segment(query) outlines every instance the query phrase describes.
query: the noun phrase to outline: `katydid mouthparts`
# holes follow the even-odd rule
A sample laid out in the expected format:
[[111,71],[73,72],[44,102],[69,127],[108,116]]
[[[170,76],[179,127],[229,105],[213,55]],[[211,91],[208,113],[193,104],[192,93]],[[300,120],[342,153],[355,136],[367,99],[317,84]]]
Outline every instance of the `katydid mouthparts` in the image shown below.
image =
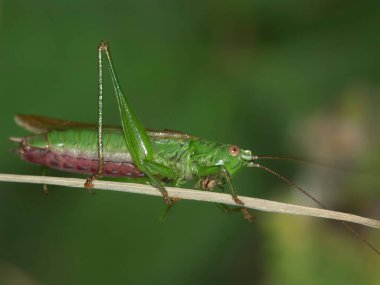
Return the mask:
[[[89,189],[93,188],[92,181],[104,177],[121,177],[144,183],[148,182],[162,193],[165,203],[170,207],[174,201],[165,190],[165,185],[172,184],[178,186],[190,180],[195,180],[197,189],[212,190],[218,186],[222,188],[226,183],[230,191],[232,198],[250,222],[253,218],[238,197],[231,178],[242,169],[248,167],[260,168],[284,181],[289,185],[294,187],[310,198],[321,208],[327,207],[303,189],[284,177],[270,169],[257,163],[260,158],[267,159],[272,157],[254,155],[250,150],[244,150],[235,145],[221,143],[202,139],[193,135],[171,130],[156,131],[152,130],[146,130],[132,109],[122,91],[114,69],[108,44],[103,40],[98,49],[98,64],[99,68],[98,87],[98,125],[93,124],[74,122],[33,115],[19,115],[15,117],[16,123],[34,134],[28,136],[10,139],[19,144],[18,153],[23,160],[46,167],[64,171],[84,174],[89,176],[84,186]],[[117,99],[121,121],[121,127],[103,125],[103,54],[105,56],[109,66],[112,82]],[[344,223],[346,227],[380,256],[380,252],[348,225]]]

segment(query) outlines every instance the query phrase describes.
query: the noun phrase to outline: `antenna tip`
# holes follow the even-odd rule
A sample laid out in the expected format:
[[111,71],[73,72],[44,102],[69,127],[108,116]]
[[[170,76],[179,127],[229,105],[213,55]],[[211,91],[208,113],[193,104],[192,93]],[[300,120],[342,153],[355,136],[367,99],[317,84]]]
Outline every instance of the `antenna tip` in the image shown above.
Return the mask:
[[104,40],[103,39],[100,43],[99,48],[100,51],[107,51],[109,48],[108,42]]

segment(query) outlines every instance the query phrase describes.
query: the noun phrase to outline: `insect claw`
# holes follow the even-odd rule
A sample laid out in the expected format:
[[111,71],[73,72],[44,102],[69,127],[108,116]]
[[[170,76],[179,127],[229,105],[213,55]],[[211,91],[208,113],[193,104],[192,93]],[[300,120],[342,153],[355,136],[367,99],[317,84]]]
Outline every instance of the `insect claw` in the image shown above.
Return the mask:
[[168,195],[166,192],[163,196],[165,204],[169,206],[172,206],[174,202]]
[[254,221],[254,217],[249,211],[247,208],[244,207],[240,209],[243,214],[245,219],[250,223],[252,223]]
[[92,188],[93,188],[93,179],[94,178],[90,177],[88,179],[87,177],[85,184],[84,182],[84,187],[88,189],[88,190]]
[[96,177],[92,176],[88,178],[87,177],[85,184],[84,182],[84,187],[88,190],[90,194],[95,195],[96,193],[91,189],[94,187],[93,182],[94,179],[96,179]]
[[244,205],[244,202],[240,200],[237,196],[233,196],[233,200],[236,201],[234,202],[240,205]]
[[[181,199],[177,197],[171,198],[167,197],[169,198],[171,203],[170,206],[168,203],[167,205],[160,217],[160,219],[159,219],[162,224],[164,222],[167,215],[169,211],[175,203],[176,203]],[[165,202],[166,204],[166,201]]]

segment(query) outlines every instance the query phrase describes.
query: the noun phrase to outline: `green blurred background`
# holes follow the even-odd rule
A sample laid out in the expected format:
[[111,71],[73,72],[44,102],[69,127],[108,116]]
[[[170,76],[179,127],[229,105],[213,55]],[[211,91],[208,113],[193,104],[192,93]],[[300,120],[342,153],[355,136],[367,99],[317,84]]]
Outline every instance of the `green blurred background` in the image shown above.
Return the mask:
[[[317,159],[358,171],[341,171],[282,162],[267,164],[301,185],[334,209],[380,219],[379,200],[380,182],[376,174],[380,169],[379,101],[380,91],[380,6],[378,1],[337,1],[321,0],[299,1],[39,1],[2,0],[0,4],[0,173],[39,174],[39,167],[25,163],[11,153],[12,144],[7,137],[27,134],[13,123],[13,116],[18,113],[45,115],[70,120],[97,122],[97,45],[103,38],[111,43],[115,66],[132,105],[146,127],[177,129],[209,139],[236,144],[262,154],[278,154]],[[186,201],[177,204],[163,224],[158,221],[163,207],[162,199],[137,195],[102,191],[91,197],[85,190],[51,187],[49,196],[42,195],[40,185],[0,183],[0,284],[290,284],[380,284],[379,258],[338,223],[310,218],[255,212],[256,220],[250,225],[239,215],[224,215],[212,204]],[[233,179],[240,194],[307,205],[312,203],[270,175],[251,168]],[[108,78],[105,87],[105,123],[119,124],[116,101]],[[355,226],[365,238],[380,248],[380,236],[378,231]],[[50,170],[48,175],[68,175]]]

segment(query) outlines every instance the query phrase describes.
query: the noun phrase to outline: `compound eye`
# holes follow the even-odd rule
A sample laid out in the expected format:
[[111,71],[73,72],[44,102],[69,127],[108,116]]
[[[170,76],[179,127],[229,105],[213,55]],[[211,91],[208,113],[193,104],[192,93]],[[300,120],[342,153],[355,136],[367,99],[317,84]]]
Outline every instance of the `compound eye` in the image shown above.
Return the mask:
[[240,151],[240,148],[239,147],[235,145],[231,145],[229,148],[229,152],[232,156],[236,156],[239,155]]

